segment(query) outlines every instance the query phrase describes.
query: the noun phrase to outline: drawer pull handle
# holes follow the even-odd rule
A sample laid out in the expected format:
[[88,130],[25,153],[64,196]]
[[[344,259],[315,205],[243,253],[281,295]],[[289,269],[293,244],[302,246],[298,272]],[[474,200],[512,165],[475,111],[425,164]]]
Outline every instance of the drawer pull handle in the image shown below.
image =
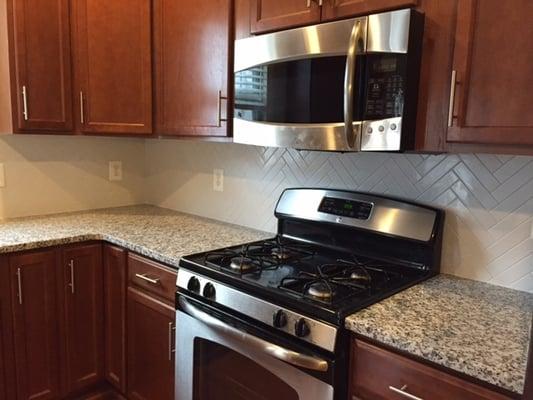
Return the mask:
[[145,281],[151,284],[158,285],[160,284],[160,278],[151,278],[146,275],[148,274],[136,274],[135,276],[140,279]]
[[389,390],[390,390],[408,399],[413,400],[423,400],[422,398],[418,397],[407,392],[407,385],[404,385],[400,388],[402,389],[399,389],[393,386],[389,386]]

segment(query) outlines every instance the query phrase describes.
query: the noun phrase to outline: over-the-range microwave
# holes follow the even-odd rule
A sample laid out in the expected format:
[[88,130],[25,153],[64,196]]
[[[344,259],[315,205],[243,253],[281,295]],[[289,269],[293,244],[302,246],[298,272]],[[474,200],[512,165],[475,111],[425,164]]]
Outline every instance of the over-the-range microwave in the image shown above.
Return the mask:
[[418,87],[424,18],[421,14],[409,8],[352,19],[322,24],[236,40],[234,69],[235,73],[234,142],[262,146],[287,147],[305,150],[344,151],[402,151],[412,149],[414,145]]

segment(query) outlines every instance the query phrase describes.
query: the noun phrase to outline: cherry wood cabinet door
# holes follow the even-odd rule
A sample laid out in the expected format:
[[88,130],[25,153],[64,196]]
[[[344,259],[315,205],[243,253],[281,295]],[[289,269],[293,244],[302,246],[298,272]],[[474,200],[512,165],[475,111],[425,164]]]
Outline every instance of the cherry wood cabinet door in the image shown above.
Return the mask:
[[322,13],[322,20],[330,20],[353,16],[376,13],[388,10],[410,7],[414,7],[418,4],[418,0],[340,0],[330,1],[326,0],[324,3]]
[[10,273],[7,260],[7,257],[0,257],[0,399],[11,400],[15,400],[15,387],[16,389],[14,370],[13,335],[12,312],[11,304],[10,281]]
[[251,6],[251,12],[250,16],[252,33],[259,33],[280,30],[298,26],[308,25],[320,22],[321,16],[321,8],[319,5],[319,0],[250,0]]
[[20,131],[72,131],[72,98],[69,6],[69,0],[7,0],[10,18],[11,44],[11,81],[14,122]]
[[9,259],[9,266],[11,277],[11,298],[13,314],[14,332],[14,348],[16,367],[17,385],[17,400],[48,400],[60,398],[59,360],[60,346],[59,325],[60,315],[57,302],[57,260],[57,253],[52,250],[42,251],[12,255]]
[[175,311],[173,307],[135,289],[129,288],[128,293],[128,400],[174,400],[174,335],[173,331],[175,320]]
[[76,59],[75,63],[76,85],[75,101],[78,127],[80,131],[89,133],[150,134],[152,130],[151,9],[151,0],[73,0],[73,18],[76,42]]
[[127,288],[127,271],[126,256],[127,252],[121,248],[109,245],[104,245],[104,269],[105,327],[105,376],[108,382],[113,385],[116,389],[122,393],[126,393],[126,310]]
[[492,144],[527,145],[533,144],[533,116],[531,102],[533,67],[533,24],[525,22],[524,17],[533,15],[533,3],[529,0],[514,0],[512,6],[497,0],[459,0],[455,40],[450,102],[449,127],[447,137],[448,142]]
[[103,310],[103,283],[102,248],[101,244],[87,244],[64,248],[62,252],[62,270],[63,274],[62,287],[66,319],[65,330],[66,362],[65,367],[66,388],[68,393],[80,392],[96,384],[103,379]]
[[196,136],[227,136],[228,130],[226,119],[228,114],[228,79],[230,59],[230,47],[234,41],[230,28],[233,16],[231,0],[199,0],[187,2],[172,0],[154,0],[154,21],[155,61],[157,133],[163,135]]

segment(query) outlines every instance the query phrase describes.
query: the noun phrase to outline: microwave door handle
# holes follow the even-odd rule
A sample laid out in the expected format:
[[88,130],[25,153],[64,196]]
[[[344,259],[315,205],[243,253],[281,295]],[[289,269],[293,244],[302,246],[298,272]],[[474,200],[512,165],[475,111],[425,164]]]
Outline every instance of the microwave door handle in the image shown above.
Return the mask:
[[240,330],[202,311],[195,307],[184,298],[180,296],[179,301],[182,310],[187,314],[201,322],[207,326],[232,338],[250,345],[254,350],[266,353],[275,358],[296,366],[312,370],[324,372],[328,371],[328,363],[327,361],[295,352],[261,339]]
[[354,93],[356,93],[357,89],[355,76],[357,63],[357,52],[358,44],[362,36],[362,25],[360,20],[356,20],[351,33],[347,58],[345,74],[344,103],[344,111],[345,133],[346,139],[349,147],[354,148],[356,136],[354,132],[353,123]]

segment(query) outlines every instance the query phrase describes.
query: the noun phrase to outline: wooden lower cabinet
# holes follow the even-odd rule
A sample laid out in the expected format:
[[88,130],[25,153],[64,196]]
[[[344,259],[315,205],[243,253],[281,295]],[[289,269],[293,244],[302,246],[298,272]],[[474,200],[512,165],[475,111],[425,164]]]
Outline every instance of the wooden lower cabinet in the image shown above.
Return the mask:
[[174,307],[136,289],[128,288],[128,400],[174,400],[174,335],[175,313]]
[[116,389],[122,393],[126,393],[126,309],[127,287],[127,261],[126,263],[127,252],[122,248],[110,245],[104,245],[104,288],[105,308],[104,312],[105,324],[105,379]]
[[87,245],[79,245],[63,249],[61,266],[62,274],[61,290],[60,299],[64,303],[65,313],[65,356],[64,375],[67,393],[79,393],[99,383],[103,378],[104,362],[103,351],[103,340],[104,328],[102,248],[101,244],[89,244]]
[[352,400],[400,400],[408,398],[415,398],[437,400],[459,399],[464,400],[504,400],[509,398],[503,395],[410,359],[360,340],[354,340],[352,351],[351,378],[350,390]]
[[17,400],[48,400],[60,398],[60,341],[59,330],[60,312],[58,306],[57,297],[58,255],[54,249],[13,255],[9,259],[12,310],[13,314],[14,350],[16,366]]
[[15,389],[16,387],[14,369],[13,336],[12,323],[11,295],[10,290],[10,274],[7,257],[0,256],[0,399],[11,400],[15,400]]

